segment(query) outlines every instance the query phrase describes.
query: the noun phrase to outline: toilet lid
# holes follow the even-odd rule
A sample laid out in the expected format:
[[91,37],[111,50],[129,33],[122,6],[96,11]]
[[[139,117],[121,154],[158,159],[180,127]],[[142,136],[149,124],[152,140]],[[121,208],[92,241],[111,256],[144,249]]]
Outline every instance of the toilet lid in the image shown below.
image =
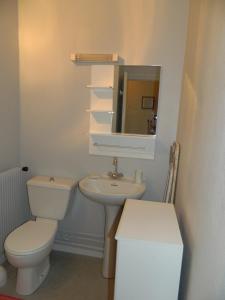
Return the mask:
[[46,247],[51,243],[54,238],[57,228],[57,221],[28,221],[10,233],[5,242],[5,250],[12,254],[16,255],[20,255],[29,254],[36,252],[42,248]]

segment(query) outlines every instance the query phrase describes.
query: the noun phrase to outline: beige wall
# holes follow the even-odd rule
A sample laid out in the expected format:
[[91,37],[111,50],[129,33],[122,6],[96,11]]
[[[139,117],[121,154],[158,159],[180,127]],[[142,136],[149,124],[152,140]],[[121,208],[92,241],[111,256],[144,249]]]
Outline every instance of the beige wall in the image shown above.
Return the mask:
[[17,166],[19,162],[19,97],[18,62],[18,34],[17,1],[13,0],[1,0],[0,3],[0,77],[0,149],[0,171],[6,170],[6,169]]
[[[162,198],[168,166],[168,156],[169,146],[175,138],[178,112],[186,32],[187,6],[188,0],[143,0],[139,1],[129,0],[69,0],[65,1],[57,0],[19,0],[19,9],[20,57],[21,125],[21,162],[31,167],[34,173],[67,176],[71,176],[78,179],[90,172],[102,172],[112,169],[111,158],[90,156],[88,152],[88,140],[89,116],[84,110],[89,107],[89,92],[84,86],[90,82],[90,65],[75,65],[68,59],[71,51],[100,53],[109,52],[118,52],[127,64],[149,64],[162,65],[157,146],[156,147],[156,160],[150,161],[124,158],[119,159],[119,169],[126,174],[132,175],[137,167],[143,169],[147,184],[147,192],[145,198],[151,198],[157,200]],[[77,193],[74,204],[69,215],[63,223],[60,230],[68,232],[71,239],[84,232],[102,236],[104,219],[103,209]]]
[[225,294],[225,190],[225,69],[224,65],[225,43],[225,0],[192,0],[189,21],[189,28],[182,97],[177,139],[181,144],[181,153],[176,201],[176,206],[183,234],[185,244],[181,299],[194,300],[225,300]]

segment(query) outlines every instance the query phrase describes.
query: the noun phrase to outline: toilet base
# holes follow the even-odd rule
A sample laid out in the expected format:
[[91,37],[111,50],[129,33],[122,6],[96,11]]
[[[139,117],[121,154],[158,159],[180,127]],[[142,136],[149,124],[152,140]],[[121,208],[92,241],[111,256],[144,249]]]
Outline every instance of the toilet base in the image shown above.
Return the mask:
[[49,258],[49,254],[40,264],[34,267],[20,268],[18,268],[17,277],[17,281],[16,290],[18,294],[23,295],[29,295],[33,293],[41,284],[45,279],[49,271],[50,267]]

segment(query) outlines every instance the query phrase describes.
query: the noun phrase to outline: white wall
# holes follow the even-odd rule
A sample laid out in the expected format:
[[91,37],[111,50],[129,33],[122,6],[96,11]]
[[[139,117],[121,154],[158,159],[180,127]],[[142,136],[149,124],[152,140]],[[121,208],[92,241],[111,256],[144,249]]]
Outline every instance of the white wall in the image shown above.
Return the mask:
[[[120,158],[119,167],[122,172],[132,175],[136,168],[142,168],[146,177],[147,191],[145,198],[150,198],[156,200],[162,199],[167,171],[169,146],[175,138],[179,103],[186,30],[186,22],[188,9],[187,0],[143,0],[139,1],[129,0],[94,0],[69,0],[65,1],[57,0],[19,0],[19,24],[21,99],[21,163],[31,167],[34,173],[74,177],[78,179],[90,172],[101,172],[111,170],[111,158],[89,156],[88,151],[88,139],[89,117],[85,110],[89,105],[89,92],[84,86],[90,82],[90,66],[76,65],[69,60],[69,54],[74,51],[92,53],[118,52],[120,56],[124,58],[126,64],[162,64],[160,101],[156,157],[154,161]],[[91,203],[77,192],[74,204],[69,215],[61,226],[61,230],[66,232],[65,239],[72,241],[85,233],[102,237],[104,220],[103,209],[96,204]]]
[[18,70],[18,29],[17,6],[17,1],[11,0],[0,0],[0,39],[1,43],[0,50],[0,142],[0,171],[6,170],[6,169],[17,166],[19,161],[19,93]]
[[185,245],[181,295],[181,299],[194,300],[225,300],[225,294],[225,203],[225,69],[224,65],[225,41],[225,0],[191,0],[191,6],[189,22],[189,28],[182,97],[179,121],[178,140],[181,144],[181,154],[177,189],[176,206],[183,234]]

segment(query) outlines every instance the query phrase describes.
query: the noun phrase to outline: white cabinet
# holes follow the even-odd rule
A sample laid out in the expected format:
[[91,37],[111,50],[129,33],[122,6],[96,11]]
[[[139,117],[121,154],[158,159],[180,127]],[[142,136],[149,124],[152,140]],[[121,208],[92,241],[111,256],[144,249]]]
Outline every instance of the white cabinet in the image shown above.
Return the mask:
[[117,243],[116,273],[115,282],[115,300],[176,300],[178,297],[179,284],[183,250],[183,245],[176,216],[174,206],[170,204],[149,201],[133,200],[127,200],[124,209],[116,235]]
[[154,159],[155,145],[156,136],[154,135],[149,136],[145,135],[117,134],[112,133],[112,122],[115,108],[113,104],[113,92],[116,88],[114,82],[114,65],[109,65],[95,65],[91,66],[91,83],[86,86],[90,91],[90,106],[86,111],[90,113],[89,150],[90,154],[107,156],[130,157],[148,159]]

